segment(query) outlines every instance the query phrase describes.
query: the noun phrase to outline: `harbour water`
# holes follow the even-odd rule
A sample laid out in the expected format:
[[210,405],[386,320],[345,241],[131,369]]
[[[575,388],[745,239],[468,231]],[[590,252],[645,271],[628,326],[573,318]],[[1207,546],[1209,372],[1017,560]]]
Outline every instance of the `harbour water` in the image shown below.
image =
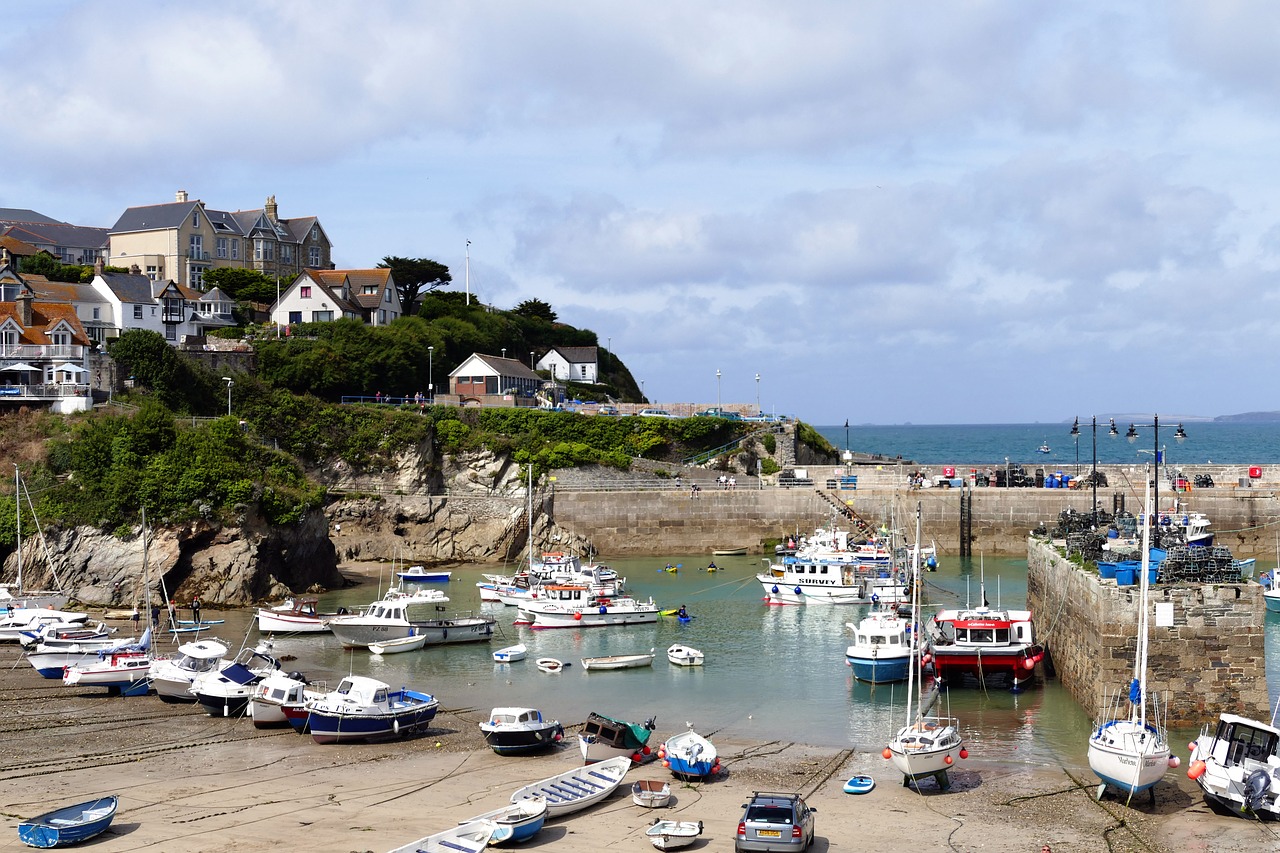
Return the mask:
[[[843,657],[850,638],[844,623],[860,619],[865,606],[766,606],[754,574],[762,567],[759,557],[717,557],[718,572],[703,571],[710,560],[704,554],[608,561],[624,576],[635,595],[654,598],[663,609],[685,605],[694,618],[686,624],[667,617],[652,625],[618,628],[539,630],[513,626],[516,608],[480,602],[474,582],[493,567],[470,566],[454,570],[454,582],[434,585],[447,590],[450,610],[482,610],[498,617],[499,634],[489,643],[455,645],[378,658],[365,651],[343,651],[332,635],[275,636],[275,652],[294,657],[285,666],[334,685],[348,671],[438,695],[444,707],[474,709],[478,719],[496,705],[534,706],[566,723],[581,722],[591,710],[635,721],[657,715],[659,733],[668,734],[692,722],[700,732],[768,741],[796,741],[879,753],[892,729],[905,721],[905,685],[867,685],[854,681]],[[960,719],[971,753],[986,760],[1025,765],[1083,767],[1090,720],[1057,681],[1049,678],[1016,695],[1001,687],[954,686],[947,694],[951,712]],[[987,598],[992,605],[1024,606],[1026,561],[1013,559],[972,561],[944,558],[938,571],[925,576],[929,608],[979,601],[979,572],[985,574]],[[587,673],[579,664],[582,657],[652,650],[658,652],[652,668]],[[321,597],[325,610],[366,603],[379,596],[379,583],[374,582]],[[249,611],[230,613],[218,633],[224,640],[257,639]],[[705,652],[704,667],[677,667],[666,662],[665,648],[679,641]],[[513,664],[493,664],[491,652],[517,641],[529,646],[529,658]],[[555,657],[573,663],[562,674],[546,675],[533,666],[537,657]],[[1280,644],[1280,619],[1268,619],[1268,649]],[[677,574],[662,570],[668,562],[682,566]],[[1184,732],[1173,743],[1185,741],[1193,732]]]
[[[1075,466],[1077,458],[1086,466],[1093,460],[1093,431],[1090,419],[1082,417],[1078,444],[1070,434],[1072,423],[948,425],[863,425],[815,427],[839,451],[847,446],[854,451],[904,459],[926,465],[965,464],[1001,464],[1005,461],[1027,465]],[[1170,465],[1219,464],[1260,465],[1280,463],[1280,423],[1185,422],[1186,440],[1178,443],[1173,437],[1179,421],[1161,417],[1160,444]],[[1150,452],[1156,441],[1151,428],[1138,428],[1139,437],[1132,444],[1124,438],[1130,422],[1117,420],[1118,437],[1109,437],[1109,422],[1102,418],[1097,429],[1097,458],[1100,463],[1119,464],[1150,461]],[[1051,450],[1046,454],[1037,451],[1045,443]],[[1137,423],[1153,423],[1150,418]]]

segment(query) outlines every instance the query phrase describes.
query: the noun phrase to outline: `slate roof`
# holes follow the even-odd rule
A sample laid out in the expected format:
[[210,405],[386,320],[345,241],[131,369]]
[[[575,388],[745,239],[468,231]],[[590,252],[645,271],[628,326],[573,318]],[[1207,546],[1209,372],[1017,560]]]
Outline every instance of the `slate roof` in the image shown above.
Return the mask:
[[[479,360],[500,376],[532,379],[541,381],[541,377],[520,360],[475,353],[471,356]],[[449,376],[459,375],[462,365],[469,361],[471,357],[462,362]]]
[[138,274],[109,273],[106,272],[99,274],[110,290],[121,302],[132,303],[154,304],[155,299],[153,286],[162,283],[153,281],[145,275]]
[[180,227],[185,220],[200,203],[195,200],[127,208],[114,225],[109,229],[110,233],[123,233],[175,228]]
[[598,347],[593,346],[583,347],[554,346],[551,349],[559,353],[565,360],[571,364],[593,364],[597,363],[598,357]]
[[5,208],[0,207],[0,224],[31,223],[59,224],[60,221],[29,209]]
[[108,229],[85,226],[70,225],[65,223],[37,224],[24,224],[14,224],[5,233],[30,243],[46,243],[58,246],[90,248],[106,248],[109,237]]

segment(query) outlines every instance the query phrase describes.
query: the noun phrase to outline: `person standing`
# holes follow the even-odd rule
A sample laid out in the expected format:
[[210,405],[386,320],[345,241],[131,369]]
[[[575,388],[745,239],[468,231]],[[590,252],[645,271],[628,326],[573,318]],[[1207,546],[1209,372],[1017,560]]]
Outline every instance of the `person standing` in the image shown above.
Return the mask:
[[159,627],[160,612],[160,608],[158,604],[153,604],[151,608],[151,624],[153,631],[158,631]]
[[131,620],[134,633],[136,634],[140,624],[141,614],[139,607],[136,604],[131,615]]
[[194,597],[191,604],[191,608],[193,617],[193,620],[197,627],[200,625],[201,619],[200,615],[201,605],[198,597]]

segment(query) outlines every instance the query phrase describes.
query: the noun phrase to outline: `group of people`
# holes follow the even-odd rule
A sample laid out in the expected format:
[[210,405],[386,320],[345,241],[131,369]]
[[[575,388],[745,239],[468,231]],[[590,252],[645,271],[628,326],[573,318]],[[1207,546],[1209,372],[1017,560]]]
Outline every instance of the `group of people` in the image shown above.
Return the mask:
[[736,476],[723,474],[718,477],[717,481],[721,489],[736,489]]
[[[153,631],[159,631],[161,610],[159,604],[152,604],[150,611],[150,623]],[[192,621],[197,626],[201,624],[201,604],[197,596],[191,601]],[[179,623],[176,607],[171,601],[168,605],[168,614],[171,628],[177,628]],[[131,618],[136,633],[139,626],[142,614],[140,609],[136,605]]]

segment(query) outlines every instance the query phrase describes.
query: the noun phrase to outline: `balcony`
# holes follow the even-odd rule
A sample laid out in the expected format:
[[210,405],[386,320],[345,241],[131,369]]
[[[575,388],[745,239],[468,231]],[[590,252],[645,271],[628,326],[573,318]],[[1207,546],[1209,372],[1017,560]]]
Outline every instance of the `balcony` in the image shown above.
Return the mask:
[[197,251],[193,250],[188,252],[184,255],[188,260],[197,261],[209,261],[211,258],[209,253],[205,251]]
[[39,360],[59,360],[80,362],[84,358],[86,347],[79,345],[49,345],[19,344],[17,345],[0,345],[0,360],[28,361]]

